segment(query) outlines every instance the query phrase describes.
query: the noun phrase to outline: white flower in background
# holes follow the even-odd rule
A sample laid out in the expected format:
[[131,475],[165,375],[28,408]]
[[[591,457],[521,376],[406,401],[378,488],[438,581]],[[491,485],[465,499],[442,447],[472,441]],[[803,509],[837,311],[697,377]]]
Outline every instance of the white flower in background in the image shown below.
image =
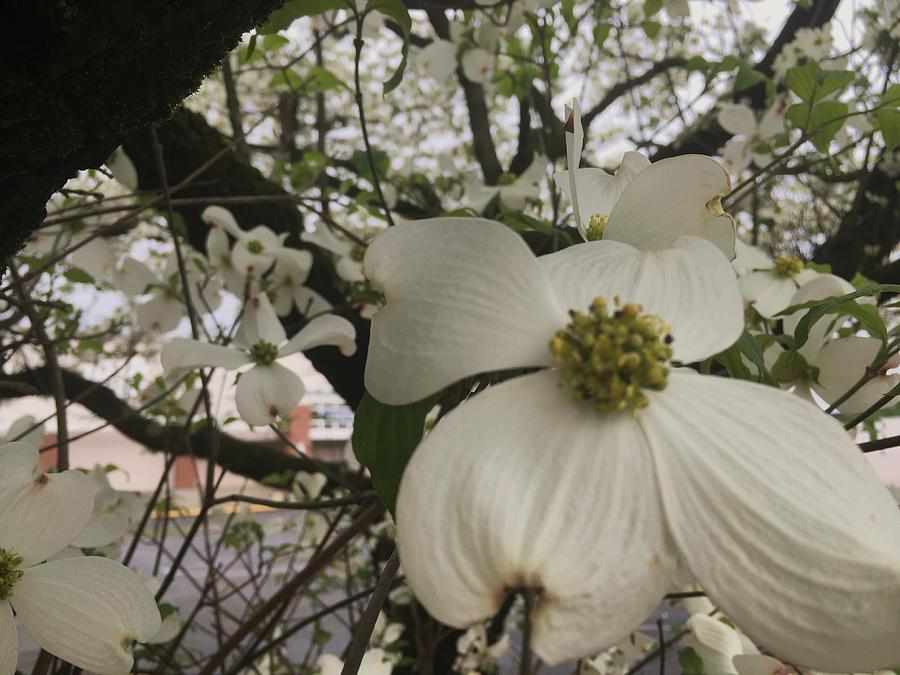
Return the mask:
[[509,173],[502,174],[498,185],[487,186],[476,179],[467,182],[463,198],[463,202],[478,212],[482,212],[492,199],[497,196],[509,208],[515,210],[523,210],[529,201],[537,199],[540,194],[540,181],[546,176],[547,159],[541,155],[536,155],[524,172],[519,176]]
[[[687,155],[662,160],[652,164],[639,153],[626,153],[620,168],[614,177],[599,169],[578,168],[583,145],[583,132],[578,98],[567,108],[567,126],[566,137],[568,170],[554,175],[557,184],[572,201],[577,228],[586,241],[611,240],[633,245],[644,250],[668,249],[681,235],[699,236],[711,241],[731,260],[734,256],[735,227],[733,219],[722,211],[720,199],[730,190],[730,179],[722,167],[708,157],[697,155]],[[648,209],[646,204],[654,204],[658,209]]]
[[436,39],[427,46],[416,53],[415,59],[420,65],[425,75],[441,82],[454,73],[457,66],[456,52],[458,47],[452,42],[440,39]]
[[201,215],[202,220],[211,227],[206,239],[206,249],[212,269],[222,276],[225,287],[231,293],[240,298],[244,296],[246,285],[246,276],[235,265],[232,258],[229,234],[237,240],[244,234],[231,212],[223,207],[213,205],[206,208]]
[[802,27],[798,29],[792,44],[798,49],[800,53],[812,60],[818,61],[827,58],[830,54],[832,42],[832,28],[830,23],[818,28]]
[[39,424],[36,418],[32,415],[25,415],[16,419],[9,427],[4,435],[0,439],[0,443],[12,442],[17,441],[26,443],[36,448],[40,448],[42,444],[45,433],[45,428],[43,423]]
[[[358,675],[390,675],[393,670],[393,664],[382,649],[372,649],[365,652],[358,670]],[[321,655],[317,663],[316,675],[340,675],[344,665],[343,661],[335,655],[325,653]]]
[[317,498],[327,483],[327,479],[322,473],[312,473],[303,471],[299,471],[295,473],[291,486],[293,491],[298,498],[313,500]]
[[[186,313],[186,308],[177,257],[174,251],[167,256],[165,266],[161,274],[157,275],[144,263],[132,258],[126,258],[114,276],[114,283],[118,289],[131,296],[149,296],[135,305],[137,323],[144,331],[166,333],[176,329]],[[207,275],[208,266],[204,257],[197,252],[184,249],[186,271],[192,303],[196,313],[205,314],[215,311],[220,306],[222,283],[216,275]]]
[[732,262],[732,266],[739,278],[744,276],[757,269],[769,269],[773,266],[773,261],[763,250],[756,246],[745,243],[739,239],[736,239],[735,244],[736,257]]
[[235,338],[235,347],[207,343],[185,338],[175,338],[164,347],[161,354],[162,365],[167,376],[204,367],[222,367],[230,371],[253,363],[253,367],[241,373],[236,389],[235,400],[238,412],[243,420],[252,425],[265,425],[289,413],[302,398],[304,391],[302,382],[298,375],[276,362],[280,358],[319,346],[328,345],[338,346],[344,355],[352,355],[355,351],[355,330],[352,324],[344,318],[332,315],[319,316],[311,320],[288,341],[283,327],[265,294],[251,296],[246,304],[243,317]]
[[[114,272],[119,255],[113,244],[106,238],[97,236],[92,239],[72,253],[70,257],[72,264],[88,273],[97,280],[103,280],[107,278]],[[84,230],[74,236],[69,244],[71,246],[92,236],[92,231]]]
[[664,7],[667,13],[672,19],[683,18],[689,18],[691,14],[688,0],[664,0]]
[[[397,501],[397,542],[408,584],[430,612],[447,625],[466,627],[493,615],[511,589],[532,588],[538,596],[532,619],[534,651],[549,663],[595,654],[625,638],[650,613],[673,582],[677,558],[682,560],[716,603],[759,644],[794,663],[834,669],[873,668],[900,661],[900,583],[900,511],[840,424],[791,394],[763,385],[665,368],[669,358],[686,363],[702,359],[731,345],[743,329],[741,302],[733,270],[718,248],[698,237],[680,237],[672,248],[643,252],[616,241],[588,242],[538,259],[511,230],[486,220],[446,218],[398,225],[377,236],[364,259],[367,276],[385,292],[386,305],[374,318],[365,378],[369,393],[386,404],[407,405],[474,374],[517,368],[545,368],[492,386],[453,409],[429,432],[406,467]],[[662,208],[649,194],[643,208],[658,213]],[[594,299],[619,297],[620,310]]]
[[454,663],[454,667],[457,672],[468,673],[473,672],[495,672],[497,668],[497,661],[509,651],[511,641],[508,634],[504,634],[489,645],[486,627],[483,623],[471,627],[457,639],[456,647],[458,655]]
[[120,540],[128,532],[130,525],[141,518],[146,507],[147,499],[138,493],[115,490],[110,483],[105,468],[97,465],[89,473],[95,492],[93,512],[90,519],[78,536],[72,540],[71,545],[76,547],[96,549],[108,546]]
[[468,80],[474,83],[481,84],[486,84],[492,80],[495,64],[495,57],[492,52],[480,47],[473,47],[465,51],[462,56],[460,62],[463,73]]
[[310,251],[285,248],[278,253],[275,265],[265,284],[266,292],[278,315],[287,316],[295,306],[299,314],[310,317],[332,310],[332,306],[323,296],[304,285],[309,275],[314,260]]
[[813,268],[807,268],[800,259],[789,256],[780,256],[775,259],[767,269],[756,269],[742,276],[739,281],[742,293],[747,304],[751,306],[764,318],[773,319],[781,311],[789,306],[792,298],[799,288],[819,275]]
[[654,647],[656,643],[652,638],[641,632],[635,632],[613,647],[594,658],[587,660],[585,664],[586,668],[584,675],[625,675],[635,663],[645,656],[648,651]]
[[163,618],[159,629],[153,636],[145,641],[146,644],[165,644],[176,638],[182,630],[183,624],[179,617],[176,609],[172,608]]
[[370,640],[370,644],[386,648],[392,645],[401,639],[405,630],[405,626],[401,623],[395,622],[388,622],[387,618],[383,612],[379,612]]
[[122,185],[130,190],[137,190],[138,186],[138,178],[136,169],[133,163],[120,145],[110,156],[106,161],[105,164],[116,180]]
[[685,646],[692,648],[702,660],[704,675],[733,675],[737,672],[733,661],[734,657],[747,653],[758,654],[759,651],[748,638],[722,620],[705,614],[694,614],[688,620],[686,625],[690,633],[685,639]]
[[67,546],[89,520],[94,502],[90,479],[76,470],[44,475],[39,468],[39,454],[35,448],[25,443],[11,443],[0,446],[0,675],[13,675],[16,670],[18,645],[15,615],[35,642],[50,653],[83,669],[106,675],[123,675],[130,672],[133,660],[127,649],[131,642],[147,640],[160,628],[160,616],[152,595],[138,576],[126,568],[106,558],[78,556],[43,562]]
[[362,257],[364,253],[363,247],[356,245],[351,245],[339,239],[332,233],[330,228],[323,225],[319,227],[314,231],[305,231],[300,235],[303,241],[319,247],[334,254],[336,258],[335,265],[335,271],[341,279],[350,282],[360,282],[365,280],[362,270]]
[[764,141],[784,132],[784,122],[785,106],[778,101],[765,113],[758,124],[754,110],[743,104],[722,104],[717,115],[718,122],[725,131],[734,135],[725,145],[723,151],[723,163],[732,175],[738,175],[753,163],[760,167],[764,166],[771,161],[772,155]]
[[[879,338],[864,336],[833,337],[844,319],[827,314],[811,327],[807,341],[797,350],[810,366],[818,370],[816,377],[785,383],[795,387],[795,393],[809,397],[810,388],[830,405],[838,402],[866,373],[869,368],[876,368],[871,379],[836,407],[843,413],[849,415],[859,414],[878,401],[900,382],[900,375],[895,371],[900,364],[900,355],[894,354],[882,362],[878,361],[883,345]],[[822,274],[800,288],[791,299],[788,306],[792,306],[844,295],[855,290],[849,282],[832,274]],[[800,310],[784,317],[783,326],[785,334],[793,336],[799,322],[808,310]],[[868,297],[858,301],[874,304],[874,298]]]

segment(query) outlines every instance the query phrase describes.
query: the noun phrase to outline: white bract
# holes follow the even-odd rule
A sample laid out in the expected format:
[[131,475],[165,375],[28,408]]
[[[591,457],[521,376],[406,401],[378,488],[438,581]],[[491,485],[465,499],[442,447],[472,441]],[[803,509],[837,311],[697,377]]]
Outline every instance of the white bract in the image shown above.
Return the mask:
[[715,162],[706,156],[686,155],[662,160],[652,164],[638,152],[625,153],[621,166],[614,176],[600,169],[578,167],[583,144],[583,133],[579,103],[576,98],[567,110],[568,118],[566,136],[568,170],[553,175],[557,184],[571,200],[578,230],[586,241],[605,240],[619,241],[647,250],[668,249],[682,234],[703,237],[717,246],[730,260],[734,258],[735,229],[733,219],[722,211],[720,200],[731,189],[728,174]]
[[520,176],[506,173],[502,175],[498,185],[484,185],[481,181],[473,180],[467,182],[463,198],[463,202],[476,211],[481,212],[496,195],[509,208],[516,210],[523,210],[529,201],[537,199],[540,193],[539,183],[544,178],[547,164],[546,158],[540,155],[536,155],[530,164]]
[[258,294],[248,299],[235,339],[235,346],[218,345],[185,338],[175,338],[165,346],[161,354],[162,365],[168,376],[207,366],[233,370],[253,363],[253,368],[242,372],[236,388],[235,401],[240,417],[252,425],[265,425],[290,412],[303,396],[304,388],[298,375],[279,364],[277,360],[286,356],[319,346],[328,345],[338,346],[343,354],[352,355],[355,351],[355,327],[344,318],[332,315],[325,315],[314,318],[289,340],[266,294]]
[[457,66],[456,53],[457,47],[452,41],[436,39],[416,53],[416,61],[420,64],[425,75],[439,81],[443,81],[455,71]]
[[365,280],[362,270],[362,247],[353,246],[337,238],[327,226],[320,226],[314,231],[305,231],[300,235],[303,241],[319,247],[335,255],[335,271],[341,279],[350,282],[361,282]]
[[[685,363],[703,359],[732,345],[743,328],[741,301],[731,264],[716,246],[699,237],[679,236],[671,247],[640,250],[619,241],[590,241],[538,259],[507,227],[485,220],[448,218],[397,225],[373,240],[365,260],[366,275],[385,292],[386,305],[373,319],[365,386],[376,399],[395,406],[417,401],[461,379],[488,371],[527,368],[541,369],[493,386],[450,411],[423,440],[406,468],[397,498],[397,542],[409,585],[434,617],[452,626],[469,626],[493,615],[510,592],[529,587],[538,597],[532,617],[534,650],[549,663],[597,653],[625,638],[653,609],[673,582],[679,558],[713,599],[753,640],[790,662],[831,670],[871,669],[900,661],[900,517],[896,505],[839,423],[801,399],[771,387],[664,367],[668,357]],[[692,229],[692,223],[665,221],[665,227]],[[671,203],[671,213],[689,212],[688,205]],[[662,213],[649,194],[643,208]]]
[[783,132],[785,108],[781,103],[776,103],[764,115],[757,125],[755,112],[747,105],[730,103],[721,105],[717,117],[720,126],[726,131],[734,135],[725,145],[722,155],[724,165],[734,175],[738,175],[752,163],[762,167],[771,161],[771,153],[764,142]]
[[495,57],[493,53],[481,47],[474,47],[465,51],[460,60],[460,65],[465,76],[469,81],[479,84],[485,84],[491,81],[493,75],[495,63]]
[[128,649],[133,641],[146,641],[160,629],[160,616],[153,596],[139,577],[125,567],[106,558],[78,556],[48,560],[71,543],[91,517],[94,493],[89,478],[77,471],[67,471],[57,474],[43,474],[39,467],[39,454],[35,448],[25,443],[8,443],[0,447],[0,675],[13,675],[16,670],[18,642],[15,615],[35,642],[50,653],[83,669],[106,675],[123,675],[130,672],[133,661]]
[[775,259],[768,268],[752,270],[739,279],[741,291],[747,304],[753,307],[763,318],[772,319],[780,312],[790,306],[792,298],[799,288],[815,278],[819,274],[813,269],[807,268],[800,259],[788,256],[782,256]]

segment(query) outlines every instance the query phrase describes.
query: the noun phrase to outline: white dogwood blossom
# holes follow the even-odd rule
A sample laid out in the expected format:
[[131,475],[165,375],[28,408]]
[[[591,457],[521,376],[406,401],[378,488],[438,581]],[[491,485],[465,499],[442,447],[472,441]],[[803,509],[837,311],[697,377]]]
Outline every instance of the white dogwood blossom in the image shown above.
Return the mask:
[[[741,302],[733,270],[719,248],[699,237],[679,236],[670,248],[639,250],[618,241],[591,241],[539,258],[507,227],[485,220],[448,218],[397,225],[373,240],[365,260],[366,275],[385,293],[386,305],[373,319],[365,385],[375,398],[394,406],[417,401],[461,379],[483,372],[523,368],[540,370],[491,386],[447,414],[423,440],[407,467],[400,486],[396,512],[398,546],[409,585],[434,617],[452,626],[468,626],[493,615],[510,591],[529,587],[537,598],[532,617],[534,650],[549,663],[595,654],[625,638],[645,618],[672,584],[679,558],[723,610],[760,645],[793,663],[834,670],[871,669],[900,661],[900,512],[843,428],[807,402],[775,388],[666,367],[670,358],[685,363],[707,358],[735,342],[743,327]],[[663,208],[648,194],[643,207],[656,214]],[[692,229],[694,224],[667,220],[665,226]],[[674,202],[670,213],[691,212]]]
[[771,153],[765,141],[784,131],[784,122],[785,106],[778,102],[763,114],[758,124],[755,112],[748,105],[728,103],[721,106],[716,118],[722,128],[734,135],[725,145],[722,152],[723,164],[733,175],[737,175],[754,163],[760,167],[765,166],[771,159]]
[[568,170],[555,174],[554,179],[572,202],[577,228],[586,241],[603,240],[619,241],[647,250],[658,250],[670,247],[679,236],[688,235],[703,237],[719,247],[729,260],[734,258],[735,229],[733,219],[722,211],[720,199],[730,190],[730,180],[723,168],[707,156],[687,155],[662,160],[651,164],[641,153],[631,152],[626,154],[618,171],[613,176],[600,169],[578,168],[583,145],[583,133],[579,103],[576,98],[567,110],[568,118],[566,136]]
[[13,675],[16,670],[18,644],[16,616],[35,642],[50,653],[83,669],[105,675],[123,675],[130,672],[133,660],[129,650],[131,643],[151,638],[160,629],[160,616],[153,596],[138,576],[123,566],[106,558],[87,556],[53,557],[68,546],[90,520],[95,495],[88,477],[76,470],[47,475],[40,471],[38,450],[25,443],[8,443],[0,447],[0,675]]
[[230,371],[252,364],[252,368],[241,373],[236,389],[235,400],[238,412],[242,419],[252,425],[269,424],[279,417],[288,414],[303,396],[304,388],[299,376],[276,361],[280,358],[319,346],[332,345],[339,347],[343,354],[352,355],[355,351],[355,328],[347,319],[333,315],[323,315],[312,319],[289,340],[281,323],[267,296],[263,293],[250,297],[246,304],[243,317],[235,337],[235,346],[218,345],[185,338],[175,338],[164,347],[161,354],[161,361],[167,376],[207,366],[222,367]]

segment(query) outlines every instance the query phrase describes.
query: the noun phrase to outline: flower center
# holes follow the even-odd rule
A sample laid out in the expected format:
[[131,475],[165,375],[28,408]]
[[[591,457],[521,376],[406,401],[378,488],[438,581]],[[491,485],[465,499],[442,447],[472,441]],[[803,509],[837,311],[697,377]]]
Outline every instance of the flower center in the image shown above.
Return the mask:
[[10,551],[0,548],[0,600],[7,600],[12,594],[12,590],[14,586],[23,576],[23,572],[19,568],[23,561],[22,557],[17,555]]
[[794,257],[786,256],[782,256],[775,259],[773,268],[774,272],[777,276],[788,278],[796,275],[804,269],[804,263],[800,260]]
[[590,401],[598,412],[617,412],[629,410],[634,414],[641,408],[646,407],[649,401],[643,389],[661,390],[667,385],[668,363],[672,356],[670,329],[659,316],[642,313],[640,305],[628,303],[610,315],[605,298],[598,297],[592,303],[588,313],[570,311],[571,320],[565,329],[558,331],[550,343],[550,349],[560,373],[561,387],[570,387],[576,399]]
[[517,180],[517,176],[513,173],[509,172],[503,172],[499,177],[498,181],[499,185],[503,186],[507,186],[513,184]]
[[254,239],[247,242],[246,247],[249,252],[253,254],[260,254],[264,252],[265,248],[263,244],[258,240]]
[[263,340],[256,343],[250,348],[250,355],[256,364],[263,366],[268,366],[275,362],[278,355],[278,348],[272,343]]
[[608,221],[609,215],[596,213],[596,214],[591,215],[585,234],[587,241],[597,241],[602,239],[604,231]]

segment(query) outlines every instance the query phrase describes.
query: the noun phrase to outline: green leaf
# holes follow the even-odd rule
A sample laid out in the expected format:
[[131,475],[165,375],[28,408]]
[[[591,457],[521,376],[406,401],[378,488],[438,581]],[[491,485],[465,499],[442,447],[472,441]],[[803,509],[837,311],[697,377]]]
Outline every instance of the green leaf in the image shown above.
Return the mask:
[[347,7],[347,0],[288,0],[285,4],[270,14],[268,20],[256,29],[259,34],[269,34],[286,29],[292,24],[295,19],[305,16],[312,16],[320,14],[326,11]]
[[409,39],[412,23],[407,9],[402,0],[369,0],[364,13],[376,11],[395,21],[401,28],[403,35],[403,42],[400,62],[394,72],[388,80],[384,82],[383,89],[384,94],[390,93],[401,83],[407,63],[409,46]]
[[876,112],[876,118],[885,141],[886,151],[890,152],[900,146],[900,84],[894,84],[887,91],[882,99]]
[[821,274],[832,274],[832,269],[831,265],[827,263],[823,263],[807,262],[805,267],[812,269],[817,272]]
[[352,437],[352,446],[358,461],[371,472],[373,485],[387,508],[393,515],[402,472],[424,434],[425,418],[435,403],[433,398],[402,406],[389,406],[378,401],[366,393],[356,412]]
[[296,72],[288,68],[286,68],[279,71],[273,76],[269,82],[270,87],[286,86],[293,91],[298,91],[303,87],[304,82]]
[[96,283],[94,277],[84,270],[77,267],[71,267],[62,274],[66,279],[72,282],[77,283],[92,284]]
[[644,20],[640,24],[646,35],[651,40],[656,38],[659,33],[661,29],[661,23],[651,20]]
[[778,316],[785,316],[804,309],[810,310],[799,320],[794,333],[795,348],[799,349],[806,343],[811,327],[819,320],[828,314],[848,315],[858,319],[866,330],[882,339],[886,339],[886,329],[877,307],[870,305],[861,305],[855,302],[857,298],[876,295],[882,292],[900,293],[900,284],[878,284],[835,298],[831,298],[821,301],[813,301],[789,307],[779,313]]
[[809,62],[809,63],[789,69],[786,76],[786,81],[788,88],[796,94],[803,101],[808,102],[812,100],[817,86],[817,76],[820,70],[819,65],[815,62]]
[[878,283],[868,278],[859,272],[857,272],[854,276],[850,283],[855,289],[859,290],[876,285]]
[[612,29],[612,25],[608,23],[599,23],[594,29],[593,35],[595,44],[599,47],[602,47],[605,42],[608,38]]
[[703,663],[702,659],[693,648],[688,647],[679,651],[678,659],[683,671],[683,675],[703,675]]
[[[744,330],[738,340],[729,348],[713,357],[717,361],[724,366],[732,378],[759,381],[772,386],[778,386],[769,372],[764,361],[763,352],[758,342],[748,331]],[[742,355],[755,365],[760,376],[754,376],[744,362]]]
[[800,380],[804,380],[808,378],[817,379],[818,373],[818,369],[813,368],[800,353],[794,350],[787,350],[780,354],[773,365],[771,371],[771,375],[776,381],[785,383]]
[[710,64],[706,59],[701,56],[694,56],[686,61],[686,68],[689,72],[702,71],[709,70]]
[[304,90],[309,93],[318,93],[341,88],[348,88],[332,71],[320,66],[311,66],[304,80]]
[[[353,154],[351,160],[359,175],[365,178],[371,182],[373,179],[373,174],[369,163],[368,154],[365,150],[356,150]],[[373,149],[372,154],[375,169],[380,177],[385,176],[390,166],[390,159],[387,153],[381,150]]]
[[650,18],[656,14],[662,9],[663,5],[663,0],[645,0],[643,7],[644,14],[648,18]]
[[752,68],[742,64],[738,69],[734,83],[734,91],[739,92],[747,89],[762,82],[767,82],[769,78],[762,73]]
[[[274,51],[280,49],[288,44],[289,40],[283,36],[276,34],[268,34],[264,36],[262,43],[262,48],[267,51]],[[256,37],[255,35],[251,39]]]
[[827,153],[831,141],[846,121],[848,110],[847,104],[834,101],[823,101],[814,105],[810,111],[810,105],[806,103],[791,105],[786,112],[786,117],[794,124],[808,134],[811,141],[820,152]]

